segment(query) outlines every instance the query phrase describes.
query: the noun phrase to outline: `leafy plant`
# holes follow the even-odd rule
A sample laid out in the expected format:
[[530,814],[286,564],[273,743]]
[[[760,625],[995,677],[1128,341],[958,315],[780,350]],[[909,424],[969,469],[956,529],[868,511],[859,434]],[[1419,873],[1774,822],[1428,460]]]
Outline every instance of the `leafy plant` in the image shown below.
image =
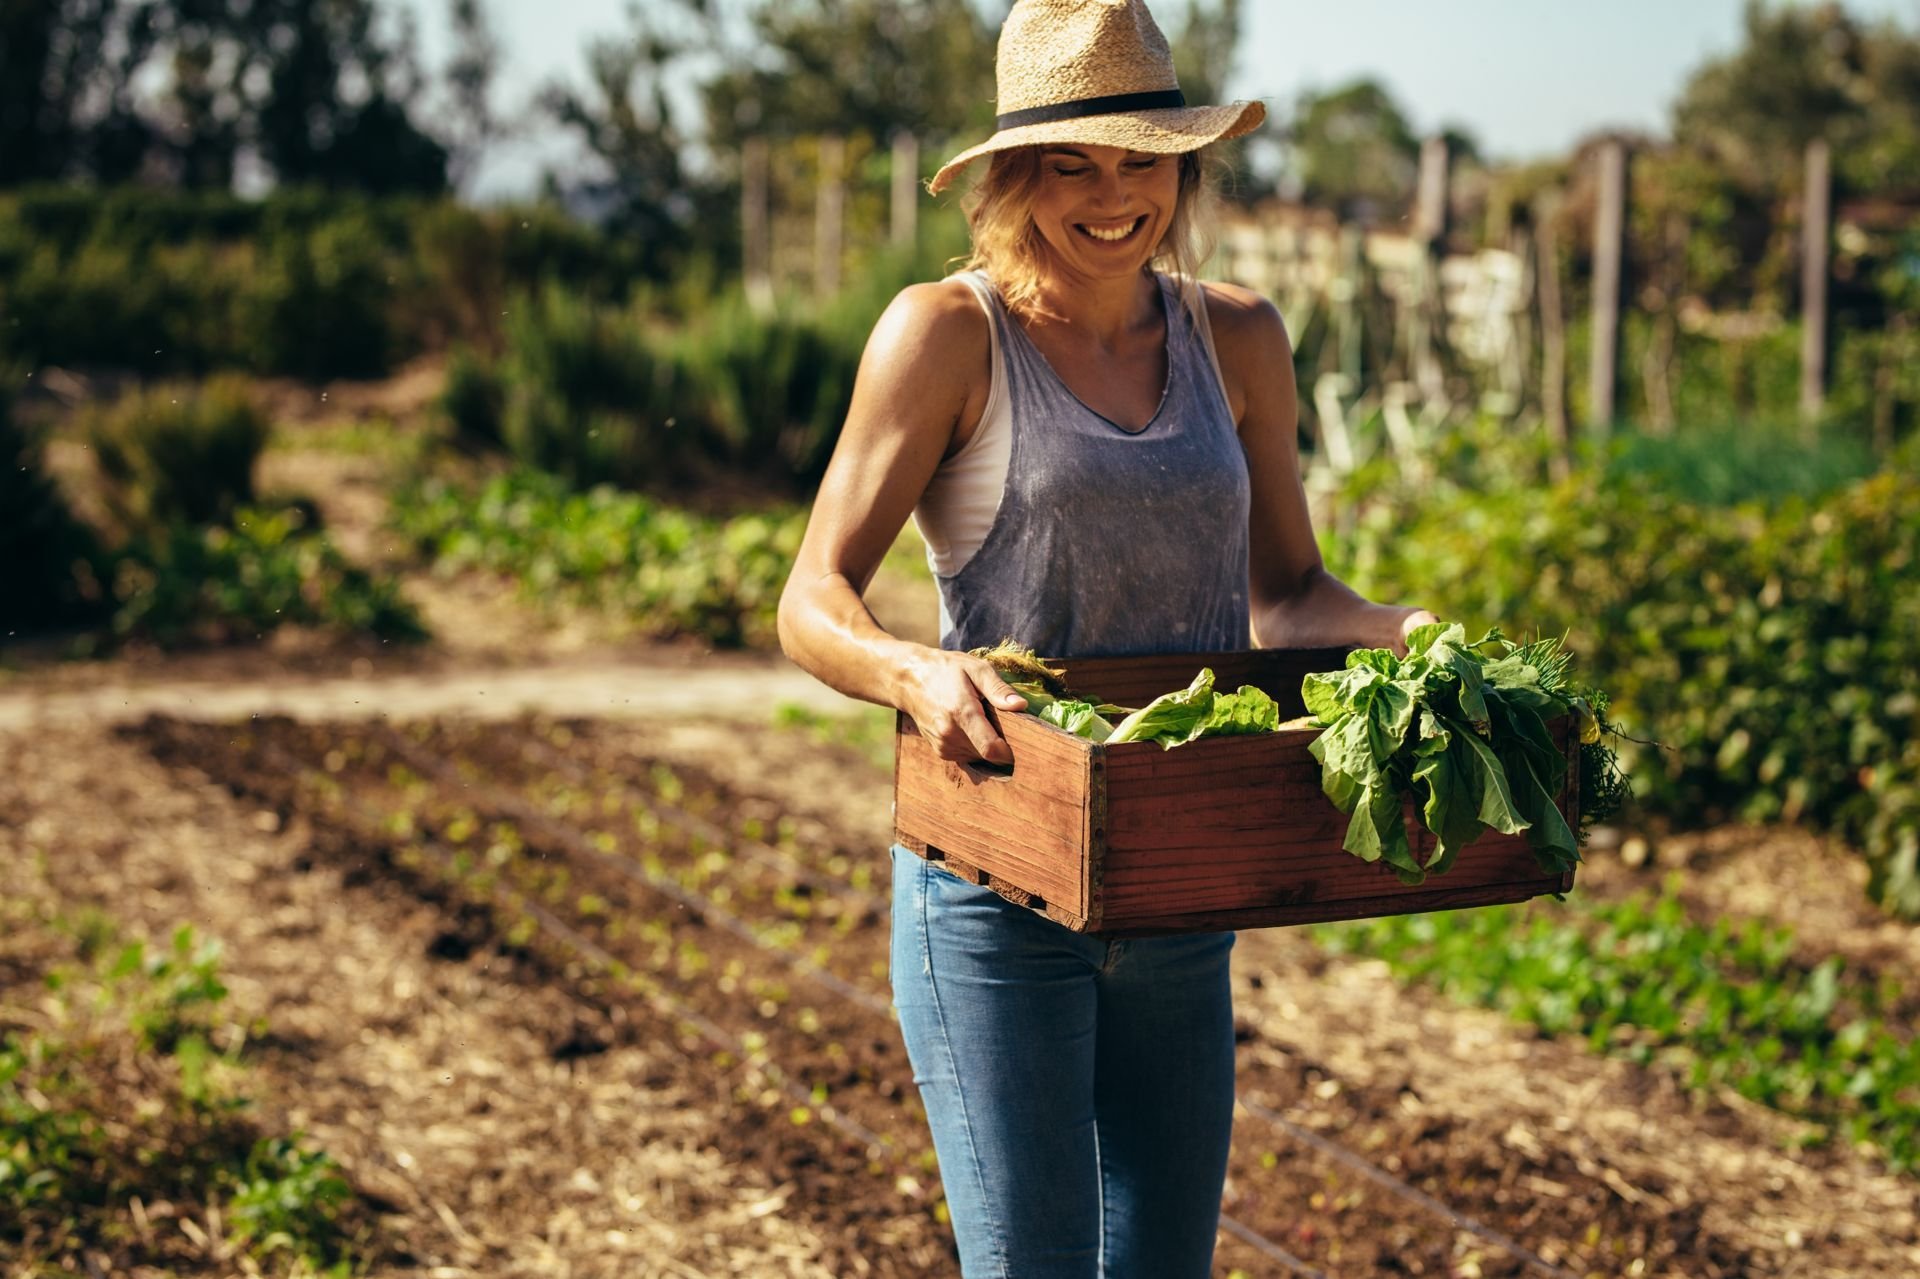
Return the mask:
[[304,516],[296,507],[274,510],[247,507],[235,511],[232,524],[196,527],[175,522],[121,549],[109,589],[114,603],[111,627],[117,638],[143,637],[161,644],[255,638],[283,624],[324,626],[403,639],[423,637],[424,628],[392,579],[378,579],[348,562],[321,532],[305,528]]
[[1402,978],[1429,982],[1457,999],[1498,1008],[1548,1034],[1582,1036],[1592,1049],[1674,1069],[1695,1089],[1731,1087],[1740,1095],[1873,1145],[1894,1169],[1920,1169],[1920,1112],[1911,1101],[1920,1084],[1920,1046],[1903,1014],[1900,979],[1853,975],[1837,956],[1809,965],[1796,961],[1791,930],[1720,918],[1708,926],[1691,922],[1671,882],[1661,895],[1545,913],[1512,906],[1394,917],[1316,928],[1316,939],[1334,951],[1384,960]]
[[235,1180],[227,1211],[236,1238],[248,1242],[257,1257],[285,1251],[299,1257],[333,1261],[342,1249],[337,1219],[341,1206],[353,1199],[351,1187],[339,1174],[338,1163],[323,1151],[305,1148],[296,1136],[263,1138],[255,1142]]
[[724,647],[774,643],[774,612],[804,529],[804,513],[786,508],[724,519],[701,516],[605,485],[577,493],[561,478],[522,467],[487,482],[477,491],[430,479],[406,488],[391,505],[391,524],[441,573],[482,569],[511,576],[529,600],[547,605],[563,597],[587,606],[619,611],[638,631],[658,637],[695,636]]
[[254,498],[253,472],[270,434],[267,420],[252,404],[245,380],[225,376],[198,388],[187,384],[163,384],[134,392],[86,417],[82,435],[96,456],[110,510],[128,534],[148,533],[175,523],[203,525],[222,521]]
[[[1386,649],[1354,650],[1341,673],[1307,675],[1302,687],[1306,708],[1327,726],[1308,748],[1322,765],[1323,789],[1336,806],[1352,816],[1342,847],[1368,861],[1385,860],[1407,884],[1450,868],[1459,851],[1488,829],[1526,836],[1543,868],[1558,873],[1580,861],[1575,836],[1555,804],[1568,763],[1546,727],[1546,720],[1571,713],[1593,724],[1591,709],[1565,689],[1566,653],[1550,641],[1515,647],[1494,630],[1473,642],[1458,623],[1425,625],[1411,632],[1405,659]],[[1415,860],[1407,839],[1402,807],[1408,796],[1416,802],[1423,823],[1436,837],[1435,851],[1424,865]],[[1482,652],[1491,647],[1498,651],[1491,661]]]

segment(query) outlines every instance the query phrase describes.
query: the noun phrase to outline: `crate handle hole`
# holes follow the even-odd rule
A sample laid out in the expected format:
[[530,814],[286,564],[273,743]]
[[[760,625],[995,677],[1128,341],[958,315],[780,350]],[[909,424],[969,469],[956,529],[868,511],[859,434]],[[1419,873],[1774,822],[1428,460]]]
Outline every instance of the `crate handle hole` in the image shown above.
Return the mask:
[[1014,773],[1014,763],[1001,764],[983,760],[966,761],[960,766],[976,782],[987,782],[1011,779]]

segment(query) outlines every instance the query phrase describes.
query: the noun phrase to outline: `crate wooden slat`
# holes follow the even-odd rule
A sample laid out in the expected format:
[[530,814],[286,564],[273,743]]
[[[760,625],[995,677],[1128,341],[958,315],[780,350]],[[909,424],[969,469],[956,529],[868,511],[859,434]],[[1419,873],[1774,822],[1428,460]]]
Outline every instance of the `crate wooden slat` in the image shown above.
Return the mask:
[[[1539,868],[1523,836],[1486,835],[1462,852],[1451,870],[1416,886],[1403,885],[1384,864],[1366,864],[1340,848],[1349,821],[1321,793],[1319,766],[1307,750],[1313,731],[1200,740],[1168,751],[1153,743],[1093,744],[1026,716],[990,713],[1014,752],[1011,769],[942,761],[903,713],[896,728],[895,829],[899,842],[1074,929],[1106,936],[1137,936],[1303,923],[1518,901],[1571,889],[1572,874],[1548,875]],[[1346,649],[1079,659],[1064,663],[1076,692],[1134,706],[1186,684],[1202,665],[1213,667],[1220,692],[1251,683],[1277,699],[1284,719],[1304,713],[1298,689],[1306,673],[1340,668]],[[1578,821],[1577,767],[1569,766],[1559,805],[1571,824]],[[1430,853],[1434,841],[1408,807],[1408,833],[1417,856]],[[1550,727],[1572,761],[1572,722],[1563,719]]]

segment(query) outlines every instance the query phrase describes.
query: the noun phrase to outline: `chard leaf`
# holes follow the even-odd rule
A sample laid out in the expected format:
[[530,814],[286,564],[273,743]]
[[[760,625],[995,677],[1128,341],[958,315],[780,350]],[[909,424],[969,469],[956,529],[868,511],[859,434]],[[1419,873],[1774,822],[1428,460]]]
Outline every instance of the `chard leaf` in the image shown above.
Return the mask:
[[1214,673],[1210,668],[1203,668],[1187,689],[1163,695],[1122,720],[1107,739],[1108,744],[1152,740],[1169,749],[1192,739],[1212,708]]
[[1399,794],[1391,785],[1368,785],[1355,806],[1343,844],[1344,849],[1369,862],[1384,860],[1398,872],[1403,883],[1420,883],[1424,878],[1424,873],[1414,858],[1406,835],[1403,805]]
[[1515,752],[1507,760],[1516,806],[1529,822],[1528,840],[1540,865],[1550,872],[1568,869],[1580,862],[1577,842],[1564,817],[1553,803],[1552,794],[1541,777],[1534,772],[1531,761],[1524,752]]
[[1350,667],[1341,671],[1323,674],[1310,674],[1303,680],[1302,694],[1308,712],[1327,722],[1355,708],[1362,690],[1380,681],[1382,677],[1380,672],[1370,667]]

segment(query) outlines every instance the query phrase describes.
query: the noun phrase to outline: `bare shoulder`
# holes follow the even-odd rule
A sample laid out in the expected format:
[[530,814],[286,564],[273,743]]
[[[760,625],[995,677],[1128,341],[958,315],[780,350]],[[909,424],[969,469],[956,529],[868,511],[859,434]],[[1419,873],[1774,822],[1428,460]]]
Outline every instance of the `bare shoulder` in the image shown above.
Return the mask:
[[1253,290],[1237,284],[1208,281],[1201,286],[1207,302],[1208,317],[1223,358],[1229,348],[1271,355],[1272,343],[1277,342],[1291,350],[1283,319],[1277,307],[1267,298]]
[[989,348],[988,320],[973,292],[964,282],[952,278],[940,281],[910,285],[895,296],[875,326],[869,345],[869,356],[891,364],[900,363],[922,371],[968,369],[985,362]]

